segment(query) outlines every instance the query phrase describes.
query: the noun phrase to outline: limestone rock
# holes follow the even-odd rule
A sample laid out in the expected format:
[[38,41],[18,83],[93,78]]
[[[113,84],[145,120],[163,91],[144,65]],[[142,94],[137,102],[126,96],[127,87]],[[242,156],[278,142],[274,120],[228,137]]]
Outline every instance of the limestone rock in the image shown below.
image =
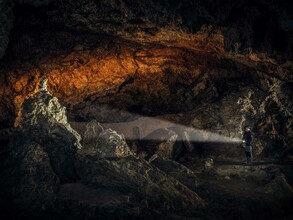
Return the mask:
[[51,95],[47,89],[47,79],[42,79],[39,86],[39,91],[32,97],[28,99],[24,102],[21,110],[19,113],[19,117],[17,121],[17,127],[19,124],[19,129],[26,129],[26,127],[30,127],[36,129],[41,129],[43,125],[52,125],[57,123],[65,129],[65,130],[73,135],[75,139],[74,144],[79,150],[81,147],[80,141],[81,139],[80,135],[73,129],[72,129],[70,125],[67,121],[67,117],[65,111],[65,107],[61,106],[57,98]]
[[[79,142],[79,136],[68,124],[64,109],[59,103],[46,89],[46,81],[43,80],[37,94],[24,102],[19,123],[12,136],[10,156],[0,177],[0,194],[10,201],[12,205],[19,205],[24,213],[32,212],[40,213],[47,209],[50,213],[74,213],[73,217],[82,216],[91,219],[107,215],[113,217],[122,216],[126,218],[156,216],[172,215],[170,213],[178,213],[182,216],[193,215],[196,210],[205,206],[205,202],[196,193],[196,177],[187,168],[167,160],[163,160],[155,167],[144,159],[133,156],[125,141],[124,137],[111,129],[103,129],[99,123],[95,121],[90,122],[85,133],[84,147],[78,150]],[[172,137],[177,135],[168,131]]]
[[158,129],[154,131],[148,135],[143,139],[147,140],[143,142],[143,147],[148,154],[149,159],[152,155],[157,154],[160,156],[168,158],[172,158],[173,156],[174,145],[177,139],[178,135],[177,133],[171,130],[164,128],[166,129]]
[[214,162],[212,158],[207,158],[206,160],[205,158],[204,165],[204,169],[208,170],[213,168]]
[[293,187],[289,184],[288,183],[284,174],[283,173],[279,173],[268,183],[262,187],[257,188],[257,191],[262,192],[269,195],[277,196],[281,197],[283,196],[292,198],[293,194]]
[[182,164],[176,162],[176,161],[161,157],[157,155],[153,155],[150,159],[150,163],[164,172],[173,177],[179,181],[183,184],[187,186],[194,191],[196,191],[200,183],[198,178],[194,172],[183,165],[180,165]]
[[[74,117],[85,122],[94,119],[103,122],[123,121],[135,118],[126,112],[151,115],[185,112],[197,108],[199,113],[188,119],[196,128],[205,129],[224,130],[224,135],[235,136],[240,131],[235,125],[242,126],[241,119],[255,123],[256,132],[265,137],[268,151],[271,146],[284,146],[283,152],[292,147],[292,112],[287,109],[292,109],[292,62],[281,59],[283,53],[292,56],[292,34],[279,34],[279,28],[272,28],[278,38],[286,37],[282,43],[287,44],[278,55],[270,57],[269,53],[259,53],[248,47],[249,54],[245,54],[244,49],[259,41],[258,35],[268,36],[264,45],[255,46],[259,49],[277,45],[272,33],[256,33],[262,29],[250,26],[259,20],[258,16],[267,14],[267,9],[279,11],[271,15],[277,19],[262,19],[268,25],[287,22],[274,3],[258,0],[250,6],[238,8],[245,16],[225,27],[227,20],[239,2],[229,1],[224,4],[216,0],[202,1],[195,5],[193,1],[178,1],[170,3],[163,1],[144,1],[135,3],[123,0],[119,1],[63,0],[61,4],[53,2],[49,7],[45,6],[41,9],[47,12],[48,20],[44,23],[36,17],[39,9],[35,8],[28,12],[31,16],[20,13],[14,28],[34,26],[34,30],[26,31],[20,28],[21,34],[12,33],[7,56],[0,64],[0,93],[2,98],[0,104],[0,125],[8,127],[12,125],[23,101],[32,94],[42,72],[48,76],[50,91],[66,104]],[[1,12],[0,24],[3,18],[8,22],[1,26],[3,30],[0,35],[4,48],[0,44],[1,55],[8,42],[8,33],[12,26],[13,1],[5,0]],[[254,93],[251,97],[241,91],[247,84]],[[230,53],[231,47],[242,44],[237,55]],[[67,26],[69,30],[46,28],[56,25]],[[218,11],[226,12],[218,16],[212,12],[211,7]],[[235,98],[245,101],[237,107]],[[204,24],[212,19],[216,26]],[[265,109],[265,114],[259,114],[258,109]],[[244,112],[240,115],[238,110],[243,107]],[[210,111],[204,104],[215,110]],[[245,26],[237,28],[240,23]],[[232,101],[227,103],[226,98]]]
[[127,144],[123,135],[119,135],[115,130],[109,129],[104,130],[100,124],[94,120],[90,122],[87,126],[87,130],[85,131],[83,143],[84,143],[84,148],[83,152],[87,154],[93,155],[98,158],[111,158],[116,157],[118,158],[127,156],[132,154],[131,150]]
[[[163,210],[176,211],[180,212],[184,210],[188,212],[193,209],[197,209],[201,207],[205,206],[205,202],[193,191],[184,185],[178,180],[152,165],[145,160],[134,156],[130,156],[121,158],[114,158],[110,159],[102,158],[98,160],[90,159],[88,155],[80,155],[80,160],[83,161],[84,166],[80,167],[83,183],[89,185],[93,188],[102,188],[105,190],[109,190],[112,192],[118,192],[123,195],[128,195],[130,203],[132,204],[126,203],[125,211],[131,207],[139,207],[139,210],[147,209],[151,214],[155,209],[157,213],[162,213]],[[145,215],[142,211],[139,215]]]
[[10,144],[10,154],[7,160],[7,168],[1,176],[1,184],[5,190],[5,194],[17,204],[34,209],[46,208],[54,203],[55,199],[55,194],[58,189],[60,183],[73,182],[79,180],[75,167],[75,153],[81,146],[79,142],[80,137],[70,126],[67,121],[64,108],[59,104],[58,99],[52,96],[46,89],[46,80],[41,83],[40,91],[24,102],[20,116],[19,125],[14,129]]
[[[19,145],[18,154],[11,158],[10,159],[9,168],[2,173],[1,172],[0,182],[1,188],[0,193],[4,199],[12,199],[14,204],[32,210],[37,210],[43,207],[51,207],[56,198],[55,193],[57,192],[60,182],[52,167],[48,153],[44,150],[43,146],[30,141],[26,141]],[[19,137],[17,134],[13,137]]]
[[102,126],[95,120],[93,120],[87,124],[86,127],[86,131],[84,132],[83,139],[83,146],[89,147],[94,146],[96,145],[97,139],[98,138],[100,133],[104,130]]

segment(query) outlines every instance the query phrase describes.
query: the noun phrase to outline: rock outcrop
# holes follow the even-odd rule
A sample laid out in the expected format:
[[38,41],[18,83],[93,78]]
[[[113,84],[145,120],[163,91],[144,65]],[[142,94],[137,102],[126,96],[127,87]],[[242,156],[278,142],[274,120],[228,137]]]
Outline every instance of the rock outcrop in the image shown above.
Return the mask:
[[257,191],[263,192],[266,194],[277,197],[285,197],[292,198],[293,196],[293,187],[287,182],[286,177],[283,173],[280,173],[273,177],[271,181],[263,186],[258,188]]
[[[30,214],[32,218],[40,218],[48,213],[55,218],[60,218],[65,213],[73,213],[72,217],[82,216],[88,219],[93,219],[105,216],[109,218],[123,217],[128,218],[142,218],[169,215],[187,216],[196,214],[197,210],[204,207],[206,203],[194,191],[197,186],[196,177],[184,167],[176,163],[166,167],[176,167],[177,172],[164,169],[164,165],[153,166],[145,160],[135,156],[130,150],[123,137],[113,130],[109,129],[103,129],[99,123],[95,121],[88,123],[84,136],[84,147],[81,147],[79,134],[70,127],[65,114],[65,108],[61,106],[57,99],[48,92],[46,86],[46,79],[43,79],[36,94],[24,102],[19,117],[18,124],[12,135],[10,146],[10,154],[5,163],[1,168],[0,186],[1,204],[2,198],[8,201],[4,207],[10,211],[17,210],[21,216]],[[179,175],[186,175],[186,179]],[[165,163],[173,164],[170,161]]]
[[[134,2],[126,0],[114,1],[100,0],[99,2],[91,0],[81,0],[77,2],[73,0],[63,0],[61,4],[51,0],[4,0],[1,6],[1,11],[4,16],[1,17],[1,28],[0,32],[4,40],[0,46],[4,52],[9,40],[9,34],[13,24],[13,18],[20,15],[16,12],[13,17],[13,11],[18,12],[27,9],[41,11],[42,16],[36,13],[41,22],[42,20],[62,26],[72,30],[87,31],[94,33],[100,32],[118,36],[123,38],[144,40],[153,37],[164,28],[172,29],[178,32],[195,33],[201,29],[206,30],[212,29],[215,25],[225,33],[225,46],[228,50],[232,50],[236,53],[245,48],[249,51],[256,49],[266,52],[280,51],[292,56],[292,17],[291,15],[292,7],[289,0],[284,0],[280,2],[256,0],[252,2],[245,0],[220,2],[216,0],[205,1],[201,0],[179,0],[170,2],[161,0],[145,0],[138,2]],[[37,20],[33,17],[27,17],[27,22],[35,25]],[[20,29],[21,24],[17,18],[13,28]],[[21,5],[13,3],[23,3]],[[45,5],[52,2],[49,6]]]
[[[242,126],[249,124],[252,128],[254,135],[252,143],[255,157],[284,157],[293,154],[293,99],[292,95],[293,69],[292,56],[293,47],[292,8],[290,0],[277,1],[251,0],[228,1],[210,0],[143,0],[139,1],[119,0],[78,0],[1,0],[0,5],[0,157],[6,160],[4,167],[0,166],[1,182],[0,213],[4,198],[21,207],[36,210],[48,210],[59,213],[73,212],[72,218],[117,217],[118,213],[121,217],[176,217],[174,213],[180,213],[180,217],[196,217],[185,213],[205,204],[196,193],[196,175],[168,158],[180,159],[185,152],[202,157],[243,156],[243,152],[234,143],[220,142],[209,142],[205,130],[229,137],[241,137]],[[123,136],[110,129],[104,129],[95,121],[89,123],[83,139],[84,148],[80,145],[81,137],[68,124],[64,109],[60,103],[66,107],[70,121],[85,123],[94,120],[105,123],[129,122],[143,115],[161,117],[169,121],[200,130],[193,139],[186,131],[174,132],[164,126],[143,144],[139,134],[135,131],[136,140],[130,143],[132,148],[149,158],[156,153],[161,156],[149,162],[132,154]],[[282,176],[267,186],[267,190],[285,187],[283,194],[292,191]],[[39,90],[35,88],[44,77],[48,78],[48,91],[43,80]],[[17,126],[12,136],[8,138],[13,125]],[[10,141],[10,150],[5,149]]]
[[97,121],[93,120],[86,125],[87,129],[84,134],[83,141],[83,147],[82,153],[89,154],[98,158],[119,158],[131,155],[133,154],[131,151],[124,138],[123,135],[120,135],[115,131],[111,129],[104,129]]
[[[48,79],[44,78],[40,81],[38,91],[33,97],[29,99],[24,102],[22,108],[18,114],[19,118],[17,118],[16,123],[17,128],[20,130],[28,128],[41,129],[43,125],[51,124],[55,123],[56,124],[60,124],[68,133],[72,133],[75,138],[74,145],[76,148],[81,149],[81,145],[80,142],[81,138],[79,134],[75,130],[71,128],[70,124],[67,121],[67,117],[65,111],[65,107],[61,106],[57,98],[50,94],[50,93],[47,89],[47,80]],[[53,134],[55,131],[49,132]]]
[[[197,210],[205,206],[206,204],[197,194],[185,185],[179,180],[152,165],[145,160],[131,155],[127,157],[111,159],[93,159],[88,155],[81,155],[80,159],[83,165],[80,169],[83,184],[90,186],[91,189],[103,189],[129,198],[127,200],[123,205],[124,209],[115,214],[125,215],[127,213],[133,215],[132,217],[138,217],[153,216],[157,214],[162,217],[164,214],[176,212],[180,216],[190,215],[190,213],[196,213]],[[105,206],[105,213],[110,212],[109,206]],[[99,209],[97,205],[92,212]],[[194,182],[193,187],[196,188],[196,182]]]
[[164,129],[158,129],[154,131],[145,137],[143,141],[141,141],[141,147],[140,151],[146,152],[146,157],[149,158],[153,155],[156,154],[163,157],[168,158],[173,158],[174,145],[177,139],[178,135],[177,133],[173,131],[166,128]]
[[[262,145],[270,151],[271,146],[287,146],[280,150],[280,155],[292,147],[292,122],[290,108],[292,101],[290,84],[291,66],[290,62],[285,65],[279,65],[275,59],[251,60],[249,55],[233,55],[224,50],[220,43],[216,39],[221,38],[221,34],[217,33],[212,34],[215,38],[208,38],[209,34],[187,35],[182,36],[187,42],[176,39],[174,34],[170,34],[168,42],[161,39],[161,44],[151,39],[145,44],[102,36],[95,38],[87,34],[80,36],[72,33],[54,34],[50,32],[43,32],[40,47],[30,48],[33,57],[43,57],[42,63],[32,64],[26,62],[16,65],[17,61],[12,61],[12,66],[1,65],[0,93],[2,98],[0,102],[0,119],[2,128],[7,128],[13,124],[23,101],[35,93],[35,86],[43,75],[47,75],[49,91],[65,104],[72,120],[79,121],[90,121],[94,119],[101,122],[117,122],[133,120],[134,114],[157,115],[182,112],[185,116],[181,118],[187,124],[195,119],[200,121],[199,127],[195,127],[223,133],[228,136],[239,137],[244,123],[250,123],[257,135],[259,152],[266,152],[260,149]],[[80,50],[73,49],[68,52],[61,51],[57,41],[67,42],[83,43],[85,48]],[[43,48],[46,52],[51,50],[44,45],[50,45],[59,55],[42,54],[37,48]],[[207,38],[214,47],[206,48],[203,43]],[[195,114],[186,115],[186,111],[193,111]],[[249,99],[249,91],[254,93]],[[277,105],[282,107],[271,108]],[[284,123],[286,126],[277,126]],[[222,48],[219,52],[216,48]],[[283,111],[282,115],[277,113]]]
[[152,165],[158,168],[164,172],[178,180],[183,184],[187,186],[195,192],[200,184],[200,182],[198,178],[194,172],[181,164],[177,163],[176,161],[161,157],[156,154],[155,154],[149,160],[151,164]]
[[7,168],[1,176],[2,185],[1,189],[8,198],[14,201],[16,205],[22,206],[31,210],[46,209],[52,206],[55,201],[58,188],[61,183],[74,182],[79,179],[75,168],[76,154],[77,149],[81,147],[80,142],[80,136],[70,126],[67,121],[64,107],[61,106],[57,98],[52,96],[46,89],[46,78],[40,83],[39,90],[35,95],[24,102],[19,117],[19,122],[12,135],[10,145],[10,155],[6,163]]

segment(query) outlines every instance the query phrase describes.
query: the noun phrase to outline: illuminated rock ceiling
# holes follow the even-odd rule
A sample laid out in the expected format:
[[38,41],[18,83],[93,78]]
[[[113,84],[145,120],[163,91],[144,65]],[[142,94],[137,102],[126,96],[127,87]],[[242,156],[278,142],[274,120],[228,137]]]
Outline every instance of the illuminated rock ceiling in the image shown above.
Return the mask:
[[[5,219],[26,219],[28,215],[33,219],[60,219],[55,217],[74,219],[122,219],[136,218],[145,219],[180,219],[184,218],[199,219],[267,219],[291,216],[293,176],[292,171],[293,145],[293,9],[292,0],[64,0],[0,0],[0,212]],[[244,150],[239,146],[242,141],[243,129],[248,124],[252,131],[253,165],[244,163]]]
[[[239,2],[229,1],[221,5],[219,1],[99,1],[85,0],[81,1],[65,0],[58,3],[51,1],[22,1],[29,4],[6,4],[7,23],[11,22],[9,14],[14,14],[13,28],[10,33],[10,41],[0,66],[0,92],[1,96],[0,109],[0,117],[1,127],[12,126],[24,100],[35,93],[37,84],[44,75],[48,78],[48,90],[57,97],[66,106],[71,119],[77,121],[87,121],[94,119],[103,122],[119,122],[133,119],[126,113],[113,114],[117,109],[139,114],[154,115],[184,112],[196,109],[203,113],[214,104],[220,106],[224,97],[231,97],[236,93],[231,109],[235,106],[245,112],[246,121],[256,123],[256,128],[260,133],[272,136],[276,133],[282,135],[281,139],[290,138],[292,122],[290,112],[280,116],[279,111],[285,112],[291,106],[292,80],[292,37],[291,16],[288,8],[258,0],[254,3],[244,0]],[[207,119],[199,116],[201,123],[207,128]],[[253,101],[246,97],[250,91],[254,92]],[[236,104],[238,98],[244,100],[241,106]],[[9,33],[8,26],[3,33]],[[277,127],[287,127],[285,131]],[[271,106],[277,106],[276,112]]]

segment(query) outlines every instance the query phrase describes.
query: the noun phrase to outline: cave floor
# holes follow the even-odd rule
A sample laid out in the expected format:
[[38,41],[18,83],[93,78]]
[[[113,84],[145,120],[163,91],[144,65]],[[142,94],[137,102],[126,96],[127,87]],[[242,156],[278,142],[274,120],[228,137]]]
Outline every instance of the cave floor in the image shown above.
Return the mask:
[[[249,166],[243,161],[226,158],[227,159],[215,159],[213,167],[209,169],[205,169],[203,165],[204,159],[194,159],[183,164],[196,173],[200,181],[200,185],[196,191],[200,197],[204,199],[208,204],[207,208],[193,212],[187,213],[184,219],[292,219],[293,213],[291,206],[293,199],[293,162],[289,161],[284,162],[269,160],[256,161],[253,165]],[[102,205],[104,207],[116,207],[123,204],[123,200],[121,195],[106,192],[99,190],[95,190],[89,189],[78,183],[79,184],[66,184],[61,187],[58,197],[62,200],[67,199]],[[173,219],[182,219],[182,214],[172,214],[167,217]]]
[[208,207],[204,212],[203,216],[213,219],[293,219],[293,213],[291,206],[293,199],[293,161],[287,161],[263,160],[254,162],[250,167],[244,161],[226,158],[222,159],[214,160],[214,164],[212,168],[208,169],[204,169],[204,161],[200,160],[185,162],[184,164],[196,173],[201,181],[201,185],[198,190],[197,193],[208,202]]
[[[204,159],[194,159],[182,163],[196,173],[200,181],[200,185],[196,191],[200,197],[204,199],[208,204],[207,208],[200,210],[196,210],[197,215],[196,219],[289,219],[293,219],[293,211],[291,207],[293,203],[293,160],[281,161],[272,160],[268,159],[255,161],[250,167],[243,160],[239,160],[228,158],[214,159],[214,163],[212,167],[208,169],[204,169]],[[91,190],[78,183],[76,184],[66,184],[61,187],[58,195],[61,200],[73,200],[84,203],[97,204],[108,207],[114,201],[120,205],[122,196],[99,190]],[[186,215],[184,219],[194,219],[193,215]],[[173,219],[181,219],[181,215],[175,215]],[[10,219],[8,216],[3,219]]]

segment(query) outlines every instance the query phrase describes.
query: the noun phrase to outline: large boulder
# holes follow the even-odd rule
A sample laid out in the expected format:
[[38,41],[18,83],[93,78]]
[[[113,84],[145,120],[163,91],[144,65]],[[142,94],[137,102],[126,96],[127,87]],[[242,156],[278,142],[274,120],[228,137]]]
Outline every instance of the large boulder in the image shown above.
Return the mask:
[[83,147],[82,153],[89,154],[98,158],[119,158],[131,155],[133,154],[127,144],[125,139],[123,135],[118,134],[115,130],[109,129],[104,129],[95,119],[87,124],[86,129],[83,138],[83,143],[84,149]]
[[[6,205],[17,210],[21,210],[24,216],[30,215],[32,219],[38,219],[47,214],[55,218],[63,218],[65,212],[68,219],[76,218],[93,219],[105,217],[112,218],[122,217],[126,219],[133,218],[163,217],[175,215],[182,216],[191,216],[198,215],[198,209],[205,206],[205,202],[197,194],[194,190],[196,185],[193,184],[195,176],[186,169],[166,160],[166,169],[161,165],[154,166],[145,160],[133,155],[126,143],[124,137],[113,130],[102,128],[98,122],[92,121],[87,126],[83,142],[85,146],[81,148],[79,135],[68,124],[64,108],[59,104],[58,100],[49,93],[46,88],[46,80],[42,80],[38,93],[24,102],[17,126],[12,136],[10,147],[10,155],[0,177],[0,197],[8,201]],[[173,167],[178,173],[172,171]],[[178,178],[183,178],[179,182]]]
[[16,125],[17,129],[23,132],[27,129],[35,129],[35,130],[43,128],[42,126],[49,127],[55,124],[60,125],[65,130],[70,133],[74,136],[73,145],[80,150],[81,146],[80,142],[81,138],[80,135],[73,129],[71,127],[67,120],[66,112],[65,107],[61,106],[57,98],[52,95],[47,89],[47,79],[43,78],[39,84],[39,91],[32,97],[28,99],[23,103],[22,108],[18,114],[18,118],[16,120]]
[[[124,207],[115,214],[123,213],[121,214],[129,213],[128,217],[142,217],[159,215],[161,218],[165,214],[170,217],[172,212],[182,216],[190,215],[196,213],[199,209],[204,207],[207,204],[191,189],[178,180],[176,175],[172,176],[159,169],[143,159],[132,155],[121,158],[114,158],[108,159],[104,158],[96,159],[87,155],[81,154],[80,158],[82,166],[80,168],[83,184],[88,186],[91,191],[102,189],[111,192],[112,196],[117,195],[116,199],[103,207],[105,212],[112,212],[108,209],[111,208],[118,210],[118,206]],[[90,212],[95,213],[99,212],[99,203],[97,201]],[[118,202],[114,208],[113,207],[114,201]],[[125,202],[121,204],[122,197]],[[197,183],[194,182],[193,189]],[[191,175],[185,178],[186,181]],[[137,210],[136,214],[133,210]],[[188,182],[191,183],[192,179]],[[75,196],[75,201],[77,200]]]
[[79,180],[75,167],[75,154],[78,148],[82,148],[79,142],[80,136],[70,127],[65,114],[65,108],[60,105],[57,98],[51,95],[46,88],[46,79],[40,83],[39,91],[32,97],[26,100],[23,104],[21,112],[19,113],[18,124],[15,128],[11,138],[9,149],[10,153],[6,163],[6,168],[1,175],[1,184],[4,195],[13,200],[15,204],[21,204],[22,207],[29,207],[30,210],[43,208],[44,209],[48,206],[52,205],[56,199],[55,194],[58,189],[60,183],[73,182]]
[[167,158],[171,158],[173,157],[174,145],[177,139],[178,135],[178,134],[172,130],[165,128],[163,129],[158,129],[152,132],[144,138],[143,142],[142,140],[143,151],[147,152],[147,156],[145,157],[149,158],[155,154],[157,154],[160,156]]
[[[16,154],[10,157],[11,161],[9,161],[8,168],[1,173],[0,182],[1,188],[0,192],[1,196],[6,202],[12,200],[13,205],[22,208],[20,209],[35,210],[45,209],[52,206],[56,198],[55,193],[57,192],[60,182],[59,178],[54,171],[51,164],[50,158],[47,152],[45,151],[43,146],[31,141],[28,141],[19,146],[19,152]],[[15,138],[19,137],[18,135],[14,135]],[[24,140],[22,136],[21,140]]]
[[266,193],[264,194],[270,195],[276,197],[286,197],[293,198],[293,187],[287,182],[286,177],[283,173],[279,173],[275,175],[277,176],[273,176],[272,180],[268,183],[261,187],[258,187],[257,190],[259,192]]
[[200,183],[198,178],[194,172],[183,165],[177,162],[176,161],[161,157],[155,154],[149,159],[150,164],[156,167],[162,171],[176,179],[186,186],[194,191],[196,191]]

